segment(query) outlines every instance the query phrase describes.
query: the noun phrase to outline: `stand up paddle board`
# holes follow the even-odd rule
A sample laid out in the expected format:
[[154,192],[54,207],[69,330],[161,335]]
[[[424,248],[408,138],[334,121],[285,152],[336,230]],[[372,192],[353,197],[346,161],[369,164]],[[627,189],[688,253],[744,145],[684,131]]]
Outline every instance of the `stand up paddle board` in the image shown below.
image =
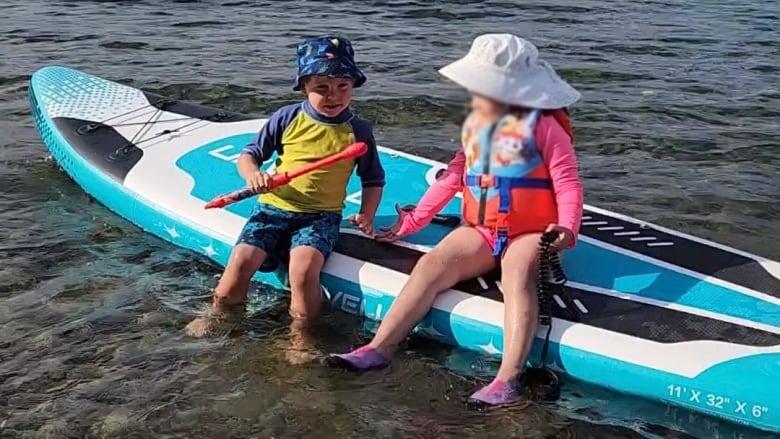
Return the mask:
[[[586,207],[579,244],[564,255],[568,297],[555,296],[548,364],[568,376],[623,392],[662,401],[767,430],[780,432],[780,263],[591,206]],[[234,166],[242,147],[252,139],[267,119],[200,106],[146,92],[68,68],[47,66],[31,76],[29,95],[36,125],[55,160],[86,192],[113,211],[147,231],[224,265],[255,200],[240,201],[221,209],[204,210],[210,199],[244,186]],[[339,309],[378,320],[383,318],[417,260],[453,229],[436,223],[396,244],[377,243],[344,222],[336,250],[325,264],[322,279],[327,298]],[[418,329],[421,334],[447,343],[501,356],[503,308],[497,271],[462,283],[440,296]],[[380,157],[389,179],[376,224],[389,226],[395,219],[394,203],[415,204],[445,164],[380,146]],[[350,179],[344,217],[359,210],[361,187],[357,176]],[[284,289],[283,275],[258,273],[256,280]],[[540,327],[531,359],[537,358],[547,327]],[[461,199],[456,197],[442,213],[458,215]],[[263,168],[271,172],[271,160]]]

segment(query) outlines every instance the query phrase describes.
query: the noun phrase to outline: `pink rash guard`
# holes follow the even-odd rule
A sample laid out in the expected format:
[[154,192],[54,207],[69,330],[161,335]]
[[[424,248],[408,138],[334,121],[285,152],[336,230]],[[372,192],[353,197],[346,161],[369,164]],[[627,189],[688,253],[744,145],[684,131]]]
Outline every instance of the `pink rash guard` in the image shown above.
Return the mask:
[[[573,146],[568,135],[552,115],[545,115],[540,118],[535,129],[535,136],[540,154],[549,171],[555,192],[558,211],[558,225],[571,229],[575,238],[570,247],[576,243],[583,211],[583,189],[578,177],[578,167]],[[425,193],[414,210],[402,213],[402,222],[398,235],[402,236],[416,232],[429,224],[431,220],[462,188],[462,180],[465,169],[465,153],[460,149],[448,164],[446,171]],[[488,230],[479,230],[483,235],[493,246],[491,234]]]

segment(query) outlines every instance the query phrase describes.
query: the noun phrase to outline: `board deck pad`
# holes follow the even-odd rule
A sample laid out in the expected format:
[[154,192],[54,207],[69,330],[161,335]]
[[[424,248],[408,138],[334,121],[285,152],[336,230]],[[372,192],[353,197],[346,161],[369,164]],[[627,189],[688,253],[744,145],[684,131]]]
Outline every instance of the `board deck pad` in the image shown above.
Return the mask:
[[[780,430],[780,263],[591,206],[586,206],[578,246],[564,253],[563,264],[569,280],[564,297],[554,297],[551,348],[546,361],[572,377],[624,392],[667,402],[767,430]],[[31,78],[30,98],[36,125],[56,161],[84,190],[112,210],[147,231],[180,246],[201,253],[224,265],[237,235],[257,201],[248,199],[219,210],[205,211],[202,206],[213,197],[245,185],[234,167],[241,150],[256,134],[267,119],[210,108],[149,93],[68,68],[46,66]],[[328,259],[322,277],[327,299],[340,309],[375,319],[383,318],[417,260],[453,229],[436,223],[396,243],[387,244],[368,239],[344,220],[336,252]],[[503,309],[499,270],[459,284],[440,296],[418,329],[425,336],[492,355],[501,356]],[[416,204],[445,164],[380,146],[380,158],[389,180],[374,226],[388,226],[396,220],[395,205]],[[349,181],[343,217],[359,210],[361,186],[356,175]],[[276,274],[257,273],[257,280],[284,289],[284,279]],[[461,204],[458,196],[443,209],[443,214],[458,215]],[[540,327],[532,355],[538,356],[545,327]],[[706,396],[694,399],[678,389],[693,389]],[[262,166],[273,173],[273,159]]]

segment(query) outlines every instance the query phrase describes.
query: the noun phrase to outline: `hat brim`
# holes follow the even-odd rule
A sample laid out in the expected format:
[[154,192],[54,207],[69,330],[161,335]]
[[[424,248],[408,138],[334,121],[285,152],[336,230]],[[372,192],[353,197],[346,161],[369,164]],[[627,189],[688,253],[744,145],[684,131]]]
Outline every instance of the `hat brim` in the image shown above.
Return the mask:
[[314,75],[341,78],[350,78],[354,80],[353,88],[357,88],[363,85],[367,79],[364,73],[357,67],[344,68],[338,60],[328,60],[318,61],[308,65],[296,75],[295,81],[292,90],[297,91],[301,90],[301,83],[303,78]]
[[539,109],[555,109],[569,107],[581,98],[581,94],[559,77],[548,63],[541,61],[526,74],[521,77],[508,76],[503,72],[490,66],[482,65],[466,56],[439,69],[439,73],[470,91],[493,99],[506,104]]

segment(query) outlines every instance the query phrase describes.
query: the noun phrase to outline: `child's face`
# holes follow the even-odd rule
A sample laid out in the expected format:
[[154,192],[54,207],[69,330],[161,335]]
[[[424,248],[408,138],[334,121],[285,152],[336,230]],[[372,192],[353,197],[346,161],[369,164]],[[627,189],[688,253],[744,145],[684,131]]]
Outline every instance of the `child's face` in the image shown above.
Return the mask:
[[471,93],[471,103],[470,103],[472,110],[485,120],[493,122],[498,120],[507,112],[508,108],[506,105],[495,101],[489,98],[473,93]]
[[305,80],[303,87],[304,93],[309,101],[316,111],[325,116],[332,117],[336,116],[346,109],[350,105],[353,89],[354,80],[350,78],[339,78],[320,76],[311,76]]

